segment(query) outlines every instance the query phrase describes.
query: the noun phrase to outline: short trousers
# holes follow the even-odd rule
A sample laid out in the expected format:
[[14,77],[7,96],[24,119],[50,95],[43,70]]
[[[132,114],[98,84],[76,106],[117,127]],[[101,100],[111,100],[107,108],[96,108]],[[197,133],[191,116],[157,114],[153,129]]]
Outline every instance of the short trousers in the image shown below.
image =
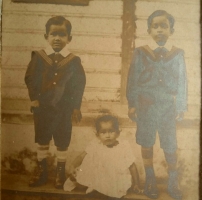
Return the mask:
[[136,138],[136,142],[142,146],[147,148],[151,147],[155,144],[157,131],[158,132],[160,141],[160,145],[163,150],[168,153],[173,153],[175,152],[177,148],[176,127],[176,121],[175,119],[176,115],[175,106],[174,102],[170,101],[166,102],[160,102],[150,105],[149,107],[140,109],[139,107],[137,110],[137,125]]
[[35,129],[35,142],[40,144],[43,145],[48,145],[51,139],[53,138],[54,140],[55,146],[59,147],[60,148],[66,148],[69,146],[71,138],[72,126],[71,117],[72,111],[67,109],[56,111],[50,107],[48,108],[39,107],[37,108],[33,108],[34,123]]

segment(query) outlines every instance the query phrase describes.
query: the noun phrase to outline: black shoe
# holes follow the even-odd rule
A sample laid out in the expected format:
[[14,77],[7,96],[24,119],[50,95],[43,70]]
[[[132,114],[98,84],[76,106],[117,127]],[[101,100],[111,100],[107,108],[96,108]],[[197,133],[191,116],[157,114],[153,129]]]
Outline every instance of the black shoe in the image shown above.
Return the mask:
[[65,171],[65,162],[58,162],[57,164],[56,175],[55,184],[55,188],[60,189],[62,189],[65,181],[66,180]]
[[29,182],[29,187],[37,187],[43,185],[47,182],[48,173],[47,172],[47,164],[46,159],[41,160],[43,161],[38,161],[38,166],[34,174]]
[[182,193],[179,188],[178,185],[178,174],[176,170],[172,170],[174,171],[169,171],[168,186],[168,193],[173,199],[180,200],[182,199]]
[[152,199],[157,199],[159,195],[157,186],[154,172],[153,168],[148,168],[144,169],[146,170],[146,180],[144,190],[144,194],[148,197]]

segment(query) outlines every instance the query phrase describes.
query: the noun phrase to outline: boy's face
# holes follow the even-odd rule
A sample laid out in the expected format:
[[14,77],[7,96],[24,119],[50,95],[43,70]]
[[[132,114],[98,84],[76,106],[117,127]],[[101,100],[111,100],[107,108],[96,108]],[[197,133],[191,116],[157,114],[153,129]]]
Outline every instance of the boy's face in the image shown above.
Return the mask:
[[116,144],[117,142],[117,140],[115,140],[119,137],[119,133],[115,130],[111,121],[107,121],[109,122],[100,122],[100,128],[98,134],[97,132],[97,136],[104,145],[108,146],[112,146]]
[[54,51],[58,52],[62,50],[66,45],[67,44],[70,42],[69,39],[67,31],[65,24],[61,25],[52,25],[51,24],[50,29],[48,34],[45,34],[45,38],[51,46],[52,47]]
[[166,43],[168,38],[172,35],[174,30],[173,29],[171,30],[169,21],[166,16],[158,16],[153,18],[150,28],[149,27],[148,32],[151,36],[156,42],[158,45],[162,46]]

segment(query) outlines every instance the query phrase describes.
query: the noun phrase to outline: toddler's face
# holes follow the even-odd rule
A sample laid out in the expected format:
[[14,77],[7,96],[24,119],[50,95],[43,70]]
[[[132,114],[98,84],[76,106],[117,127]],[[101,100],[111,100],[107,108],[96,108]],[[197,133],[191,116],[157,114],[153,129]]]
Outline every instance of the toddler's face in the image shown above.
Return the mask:
[[156,42],[158,45],[163,46],[166,42],[170,35],[171,36],[173,32],[173,30],[171,31],[170,25],[169,21],[166,16],[158,16],[153,18],[150,28],[149,27],[148,32],[151,36]]
[[46,35],[45,36],[46,39],[53,49],[54,51],[58,52],[62,50],[66,45],[67,44],[70,42],[69,39],[67,31],[65,24],[61,25],[51,25],[50,28],[49,33]]
[[101,141],[104,145],[108,146],[112,146],[116,144],[117,142],[117,140],[115,140],[119,137],[119,133],[115,130],[111,121],[107,121],[109,122],[101,122],[100,125],[100,129],[97,135],[97,136]]

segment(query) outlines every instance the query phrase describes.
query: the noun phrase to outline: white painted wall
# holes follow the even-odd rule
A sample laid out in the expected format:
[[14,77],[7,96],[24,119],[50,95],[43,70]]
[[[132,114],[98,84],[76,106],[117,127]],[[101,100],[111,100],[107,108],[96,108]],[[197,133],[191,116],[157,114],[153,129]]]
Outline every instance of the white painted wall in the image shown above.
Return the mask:
[[171,42],[173,45],[182,49],[185,51],[185,60],[187,69],[188,89],[188,111],[186,114],[186,118],[196,119],[200,119],[200,105],[201,83],[201,79],[200,56],[200,28],[199,24],[200,10],[200,4],[199,0],[194,0],[190,1],[186,0],[161,0],[163,1],[155,0],[138,0],[136,4],[136,11],[135,13],[137,18],[136,25],[137,25],[136,34],[135,45],[136,47],[148,44],[150,39],[150,37],[147,32],[147,20],[148,16],[156,10],[165,10],[169,13],[173,15],[175,19],[175,23],[174,27],[175,31],[173,35],[170,38]]
[[85,101],[93,101],[97,100],[112,101],[119,101],[120,97],[117,90],[120,89],[120,83],[121,57],[120,57],[122,42],[121,36],[122,30],[122,19],[121,21],[123,1],[119,0],[91,0],[89,6],[55,5],[41,4],[12,3],[11,0],[4,0],[3,5],[3,10],[2,57],[2,97],[5,99],[28,99],[28,93],[24,81],[24,76],[27,65],[31,59],[31,50],[38,50],[45,47],[47,43],[43,36],[45,32],[45,24],[49,18],[55,15],[62,15],[71,21],[72,25],[72,33],[73,39],[69,46],[70,51],[81,57],[82,63],[86,72],[87,82],[85,93],[83,99]]
[[[92,0],[87,7],[42,4],[38,5],[32,4],[20,4],[12,3],[11,0],[4,0],[3,4],[2,63],[2,97],[4,100],[3,109],[8,113],[16,113],[21,114],[25,112],[29,113],[28,93],[23,80],[26,67],[30,59],[32,50],[37,50],[45,47],[46,42],[43,38],[45,22],[53,15],[63,15],[69,19],[72,23],[73,27],[72,33],[73,39],[69,46],[71,51],[81,57],[82,61],[87,77],[87,85],[84,96],[82,110],[85,112],[83,116],[97,116],[99,109],[107,108],[112,110],[123,118],[127,118],[127,105],[119,105],[120,96],[121,44],[123,2],[120,0]],[[174,35],[170,38],[177,47],[184,49],[187,68],[188,86],[188,100],[189,106],[186,115],[186,119],[196,120],[200,120],[200,50],[199,17],[199,0],[138,0],[136,4],[136,9],[135,14],[137,18],[136,24],[137,28],[136,32],[135,47],[140,46],[148,43],[149,39],[147,32],[146,19],[152,12],[158,9],[164,9],[175,17],[176,21]],[[181,128],[177,132],[179,151],[179,168],[181,171],[180,182],[185,196],[185,200],[197,200],[199,155],[199,135],[200,131],[198,126],[191,125],[189,129]],[[33,141],[34,139],[34,133],[33,124],[19,125],[22,121],[20,121],[16,118],[17,125],[3,124],[2,129],[2,158],[6,155],[12,155],[26,147],[35,148]],[[72,139],[67,159],[71,160],[79,153],[84,150],[86,145],[94,135],[93,129],[89,126],[75,127],[74,125]],[[141,178],[144,181],[144,172],[140,155],[140,148],[135,142],[135,127],[127,127],[123,127],[122,137],[130,141],[132,147],[137,157],[137,163]],[[154,162],[158,178],[167,178],[164,156],[158,141],[155,147]]]

